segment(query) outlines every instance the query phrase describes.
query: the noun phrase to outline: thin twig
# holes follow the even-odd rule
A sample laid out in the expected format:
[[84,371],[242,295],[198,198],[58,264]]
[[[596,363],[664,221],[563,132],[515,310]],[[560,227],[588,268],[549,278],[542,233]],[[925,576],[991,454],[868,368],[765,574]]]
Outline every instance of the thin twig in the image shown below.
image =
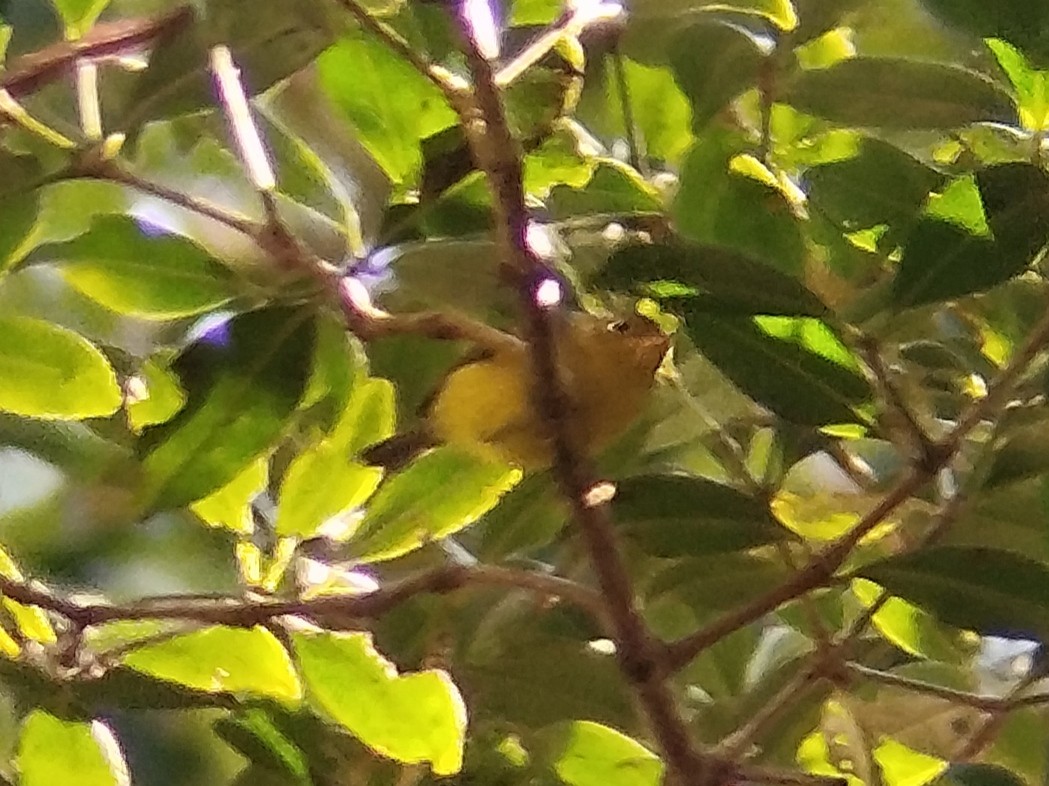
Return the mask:
[[0,88],[16,98],[32,93],[66,73],[79,61],[123,54],[162,38],[172,36],[189,25],[194,17],[193,9],[186,5],[164,14],[153,17],[125,19],[99,23],[79,39],[62,41],[11,60],[0,78]]
[[957,751],[950,759],[955,762],[966,762],[978,756],[994,742],[1013,709],[1017,706],[1017,701],[1022,693],[1044,676],[1040,671],[1032,669],[1012,689],[999,706],[985,709],[987,716],[968,738],[963,740]]
[[629,153],[629,162],[634,169],[644,174],[643,163],[629,87],[622,55],[617,41],[614,45],[611,54],[621,111]]
[[920,470],[911,470],[899,480],[874,509],[869,512],[854,528],[827,547],[785,582],[740,608],[727,613],[709,625],[668,645],[666,649],[665,667],[672,671],[680,670],[700,653],[734,631],[761,618],[786,602],[827,584],[855,546],[861,539],[927,482],[928,476]]
[[511,61],[500,67],[494,77],[494,81],[497,87],[504,88],[511,84],[555,47],[565,35],[577,35],[585,28],[594,22],[613,20],[622,14],[622,10],[609,5],[604,7],[594,4],[579,3],[567,10],[521,50]]
[[510,131],[492,66],[482,54],[472,36],[471,21],[460,6],[458,21],[465,42],[464,53],[473,78],[475,109],[462,117],[476,161],[485,173],[492,193],[499,241],[507,267],[519,274],[521,298],[536,381],[535,406],[549,427],[554,449],[554,473],[573,512],[573,517],[585,541],[615,637],[621,667],[647,717],[672,779],[682,786],[724,782],[725,765],[699,753],[692,744],[688,726],[659,667],[657,643],[641,617],[632,584],[615,535],[607,502],[593,500],[588,493],[596,481],[569,432],[570,413],[559,375],[551,318],[536,296],[541,285],[550,276],[542,261],[532,252],[526,240],[529,217],[524,198],[522,160]]
[[340,5],[355,18],[362,27],[377,37],[422,75],[431,81],[445,96],[457,111],[467,90],[468,86],[455,76],[440,66],[432,63],[409,45],[396,31],[377,19],[363,6],[355,0],[336,0]]
[[117,621],[155,620],[181,620],[206,624],[245,627],[266,623],[283,616],[294,616],[347,626],[380,616],[390,609],[419,594],[444,594],[471,586],[491,586],[520,589],[550,599],[562,599],[587,612],[600,622],[604,619],[604,608],[600,598],[593,590],[562,578],[502,567],[481,566],[475,567],[447,566],[414,576],[366,595],[350,596],[325,596],[304,600],[285,600],[265,598],[207,597],[200,596],[149,598],[126,604],[96,602],[82,603],[55,593],[38,584],[0,577],[0,595],[27,605],[37,606],[66,619],[81,628]]
[[741,608],[728,613],[710,625],[667,646],[665,666],[673,672],[682,668],[704,650],[735,630],[759,619],[783,603],[821,586],[829,580],[859,542],[897,508],[907,500],[954,457],[966,436],[1003,402],[1018,379],[1049,341],[1049,308],[1045,314],[990,387],[986,396],[971,405],[944,440],[931,445],[922,463],[911,468],[867,515],[848,532],[822,551],[811,561],[783,584]]
[[1011,357],[1008,364],[998,375],[989,387],[986,395],[969,407],[949,434],[938,446],[941,451],[950,454],[957,452],[962,441],[985,418],[1005,403],[1004,399],[1012,390],[1019,377],[1026,371],[1028,366],[1049,343],[1049,306],[1023,344]]
[[891,426],[897,426],[906,442],[904,453],[915,461],[923,461],[928,452],[930,441],[924,430],[919,424],[897,388],[885,364],[877,342],[868,336],[860,340],[860,350],[873,378],[874,387],[879,399],[884,403],[887,409],[886,415],[891,419]]
[[849,673],[873,682],[943,699],[952,703],[966,706],[989,712],[1009,708],[1011,702],[1006,698],[976,694],[930,683],[923,681],[871,668],[855,662],[847,662],[843,665]]
[[236,231],[254,238],[259,228],[258,224],[197,197],[140,177],[113,161],[93,161],[73,169],[65,174],[66,179],[89,178],[110,181],[163,200],[197,214],[211,219]]

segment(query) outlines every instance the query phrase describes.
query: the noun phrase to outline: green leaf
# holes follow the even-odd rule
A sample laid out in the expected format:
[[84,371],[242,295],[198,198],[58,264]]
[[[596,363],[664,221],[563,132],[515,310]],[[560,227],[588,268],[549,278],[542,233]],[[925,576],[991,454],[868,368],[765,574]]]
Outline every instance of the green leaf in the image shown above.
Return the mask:
[[255,627],[250,629],[217,626],[174,637],[169,640],[135,649],[123,658],[124,665],[149,675],[207,692],[226,692],[273,698],[278,701],[295,703],[302,698],[302,687],[288,653],[274,635],[263,627]]
[[332,442],[324,441],[313,447],[308,448],[297,455],[288,468],[282,481],[279,499],[276,529],[278,535],[306,538],[316,535],[325,523],[358,507],[368,499],[379,485],[383,472],[381,468],[365,466],[352,461],[349,455]]
[[36,187],[42,173],[39,163],[30,156],[16,155],[0,149],[0,170],[5,173],[3,181],[0,185],[0,274],[23,251],[37,224],[40,213],[40,193]]
[[1025,0],[999,0],[989,3],[978,0],[923,0],[922,5],[940,19],[980,38],[995,37],[1007,40],[1024,52],[1041,68],[1049,67],[1049,5]]
[[37,708],[28,715],[22,725],[15,764],[20,775],[19,786],[52,786],[75,783],[79,786],[130,786],[130,780],[122,752],[109,727],[99,720],[88,722],[63,720]]
[[800,110],[847,126],[901,129],[951,129],[979,122],[1018,123],[1016,109],[1009,94],[985,76],[959,66],[895,58],[857,57],[841,61],[827,68],[801,72],[779,99]]
[[664,767],[658,756],[633,739],[611,728],[589,721],[576,721],[569,724],[562,732],[564,736],[564,745],[553,765],[558,776],[569,786],[657,786],[662,782]]
[[1025,786],[1027,782],[1017,774],[999,765],[979,763],[975,764],[959,763],[950,766],[941,779],[936,781],[937,786]]
[[301,404],[304,409],[320,404],[324,407],[324,414],[329,418],[324,421],[328,424],[343,411],[367,365],[361,344],[346,328],[344,320],[332,314],[319,316],[317,324],[317,334],[313,365],[309,382]]
[[[623,67],[635,124],[644,144],[644,153],[651,158],[676,164],[694,140],[691,132],[694,122],[689,101],[668,69],[648,66],[623,57]],[[605,84],[607,105],[615,120],[614,131],[618,137],[626,133],[622,124],[622,103],[617,82],[609,73],[610,63],[606,60]],[[589,67],[586,78],[591,79]]]
[[1049,176],[1039,168],[1025,163],[1005,163],[986,168],[976,173],[976,182],[993,239],[971,233],[956,223],[931,218],[922,220],[905,242],[903,257],[893,283],[893,296],[897,307],[908,307],[942,300],[988,289],[1022,272],[1049,239]]
[[985,486],[992,488],[1044,475],[1049,469],[1049,422],[1042,417],[1031,421],[1025,421],[1012,428],[1003,428],[1004,435],[1001,439],[1001,445],[995,447],[993,458],[984,481]]
[[20,415],[49,419],[79,419],[107,416],[120,408],[122,396],[114,371],[102,353],[80,335],[48,322],[19,316],[0,316],[0,410]]
[[906,308],[936,302],[986,289],[1019,273],[1026,265],[1027,259],[1009,258],[1002,254],[1000,247],[988,238],[973,235],[955,224],[933,219],[922,219],[906,240],[902,259],[893,282],[893,301],[898,308]]
[[[220,720],[215,725],[216,733],[252,763],[293,779],[289,782],[301,786],[313,786],[314,782],[310,776],[309,760],[306,755],[275,723],[265,710],[258,708],[248,708]],[[282,784],[290,783],[282,780]]]
[[675,78],[692,105],[692,128],[698,132],[714,119],[729,102],[757,83],[759,73],[766,56],[761,44],[749,31],[741,27],[715,18],[698,22],[683,29],[670,39],[670,60]]
[[460,771],[466,728],[466,710],[458,690],[445,671],[429,670],[402,675],[374,647],[369,634],[301,634],[294,637],[295,652],[313,704],[376,752],[406,764],[428,763],[436,776],[451,775]]
[[805,252],[801,227],[792,202],[770,172],[750,156],[734,156],[732,140],[714,138],[695,145],[687,158],[681,173],[681,182],[672,209],[672,214],[681,234],[691,240],[732,249],[752,257],[788,274],[801,274]]
[[352,510],[366,501],[378,487],[383,474],[382,468],[365,466],[353,460],[363,448],[393,435],[396,415],[393,386],[385,379],[370,379],[355,387],[350,401],[327,437],[299,453],[286,470],[281,486],[277,516],[276,530],[279,535],[304,538],[314,536],[326,522]]
[[386,45],[359,29],[347,35],[317,59],[316,66],[322,88],[344,119],[354,128],[359,139],[395,183],[411,182],[417,175],[422,161],[419,141],[454,123],[456,116],[438,89]]
[[625,536],[646,553],[660,557],[701,556],[741,551],[775,541],[781,532],[766,503],[757,498],[707,479],[683,475],[645,475],[619,480],[613,504],[614,514]]
[[679,311],[686,321],[688,333],[699,350],[744,393],[782,417],[799,424],[817,426],[836,423],[862,423],[866,420],[857,411],[872,399],[872,392],[866,378],[857,371],[854,358],[843,363],[838,349],[822,348],[810,343],[804,336],[806,323],[810,321],[824,339],[834,336],[819,321],[802,319],[795,320],[802,332],[800,340],[776,337],[749,318],[705,313],[700,309],[687,307]]
[[1009,78],[1017,95],[1021,122],[1024,128],[1031,131],[1042,131],[1049,120],[1049,73],[1032,69],[1024,55],[1006,41],[992,39],[986,43]]
[[602,160],[597,163],[589,180],[583,186],[578,188],[567,185],[560,185],[553,188],[547,201],[552,216],[565,218],[597,213],[618,213],[651,212],[660,210],[662,205],[653,188],[630,167],[611,160]]
[[959,634],[954,637],[950,636],[950,630],[925,611],[897,597],[891,597],[886,601],[880,602],[881,592],[877,586],[860,578],[852,583],[851,590],[867,609],[878,602],[881,607],[873,614],[872,623],[882,636],[904,652],[926,660],[948,663],[966,663],[970,654],[963,652],[957,641]]
[[181,409],[185,402],[184,394],[171,370],[157,358],[147,358],[134,375],[134,382],[129,382],[126,386],[128,397],[126,408],[129,424],[133,430],[139,431],[148,426],[166,422]]
[[941,546],[889,558],[873,563],[857,571],[858,575],[876,582],[893,594],[921,607],[946,623],[987,635],[1027,638],[1049,638],[1049,567],[1019,554],[981,547]]
[[206,17],[197,14],[188,25],[174,34],[158,41],[151,54],[149,66],[134,83],[123,111],[114,126],[125,132],[136,131],[149,121],[189,114],[213,107],[215,103],[208,54],[215,44],[229,47],[247,93],[253,97],[308,64],[334,40],[338,24],[325,0],[270,0],[246,15],[239,0],[213,0],[208,3]]
[[915,218],[930,192],[943,182],[943,176],[899,149],[882,141],[868,137],[863,140],[853,157],[810,168],[804,175],[811,204],[847,233],[884,224],[895,230],[902,229]]
[[79,38],[90,29],[111,0],[51,0],[61,16],[65,26],[68,38]]
[[34,252],[32,258],[54,262],[69,283],[84,294],[116,312],[160,320],[192,315],[213,309],[229,301],[234,295],[232,273],[200,247],[188,239],[152,228],[129,216],[103,216],[96,218],[89,231],[70,241],[42,246]]
[[[21,603],[6,597],[3,600],[3,606],[13,619],[21,633],[26,639],[48,645],[54,645],[57,641],[57,637],[54,629],[46,613],[42,608]],[[24,578],[23,574],[6,550],[0,547],[0,575],[6,578],[21,582]]]
[[379,442],[393,435],[396,421],[395,392],[393,385],[386,379],[371,378],[357,387],[344,410],[332,429],[328,440],[349,457],[358,455],[362,449]]
[[160,509],[179,507],[202,498],[231,481],[254,459],[269,450],[283,434],[287,421],[303,395],[310,374],[316,326],[307,311],[276,307],[244,314],[211,329],[177,359],[175,366],[187,395],[187,406],[171,421],[146,431],[141,442],[147,479],[143,494],[144,501]]
[[269,464],[268,459],[262,458],[250,464],[242,472],[226,485],[204,498],[192,503],[190,509],[207,524],[214,527],[220,527],[242,534],[251,534],[254,530],[254,519],[251,509],[251,502],[267,487]]
[[715,246],[680,242],[655,245],[628,245],[615,252],[595,279],[596,286],[671,300],[687,300],[688,296],[708,293],[714,298],[702,300],[709,308],[720,307],[737,314],[766,314],[821,317],[827,314],[827,308],[816,295],[795,278],[744,255]]
[[369,504],[357,531],[347,545],[350,554],[362,563],[387,560],[413,550],[428,542],[448,536],[471,524],[497,503],[504,493],[520,480],[520,471],[498,462],[488,461],[456,448],[444,446],[422,456],[382,485]]
[[926,217],[940,219],[957,225],[973,235],[990,238],[992,235],[974,175],[965,175],[952,181],[938,194],[931,194],[923,213]]

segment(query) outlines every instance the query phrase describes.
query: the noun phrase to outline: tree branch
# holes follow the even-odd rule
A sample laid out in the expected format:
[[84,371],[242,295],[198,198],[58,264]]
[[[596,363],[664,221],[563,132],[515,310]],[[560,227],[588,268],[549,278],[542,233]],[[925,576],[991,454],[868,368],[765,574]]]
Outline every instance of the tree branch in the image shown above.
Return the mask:
[[636,608],[634,590],[615,536],[607,502],[592,499],[589,492],[597,483],[569,432],[570,413],[560,378],[550,314],[537,298],[538,289],[551,275],[542,261],[532,252],[526,240],[529,217],[524,198],[521,156],[509,128],[491,64],[485,59],[472,35],[471,22],[460,5],[458,23],[463,34],[466,60],[473,78],[475,106],[462,118],[475,159],[486,175],[493,196],[497,231],[507,268],[517,272],[526,329],[535,375],[535,405],[549,428],[555,454],[554,471],[562,492],[571,505],[574,519],[586,543],[615,637],[620,663],[648,719],[673,780],[682,786],[723,782],[727,776],[726,765],[697,752],[659,664],[659,647]]
[[482,566],[446,566],[414,576],[366,595],[330,595],[304,600],[194,596],[150,598],[127,604],[114,604],[101,602],[83,603],[57,594],[39,584],[0,577],[0,595],[23,604],[39,607],[66,619],[79,628],[120,621],[151,620],[182,620],[205,624],[247,627],[267,623],[284,616],[302,617],[333,628],[358,627],[362,621],[376,618],[413,597],[422,594],[445,594],[471,586],[491,586],[524,590],[546,598],[563,599],[593,616],[600,624],[604,619],[604,608],[599,595],[586,587],[562,578],[502,567]]

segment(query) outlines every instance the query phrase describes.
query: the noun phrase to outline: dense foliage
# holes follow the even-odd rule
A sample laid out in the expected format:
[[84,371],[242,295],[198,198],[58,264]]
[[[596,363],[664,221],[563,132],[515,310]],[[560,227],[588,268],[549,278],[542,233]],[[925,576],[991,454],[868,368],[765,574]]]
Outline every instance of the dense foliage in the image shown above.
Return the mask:
[[[1042,637],[1049,635],[1049,414],[1049,286],[1044,251],[1049,235],[1049,6],[1029,0],[635,0],[625,11],[610,3],[506,0],[489,30],[484,2],[401,0],[199,0],[178,8],[160,0],[6,0],[0,9],[0,491],[0,777],[25,786],[146,784],[567,784],[573,786],[760,783],[1007,784],[1049,782]],[[445,445],[389,473],[366,463],[361,451],[412,424],[421,401],[488,324],[526,337],[539,370],[552,351],[533,285],[556,276],[573,308],[644,311],[673,331],[673,351],[642,419],[592,467],[565,442],[556,379],[536,373],[536,400],[562,449],[554,469],[529,475]]]

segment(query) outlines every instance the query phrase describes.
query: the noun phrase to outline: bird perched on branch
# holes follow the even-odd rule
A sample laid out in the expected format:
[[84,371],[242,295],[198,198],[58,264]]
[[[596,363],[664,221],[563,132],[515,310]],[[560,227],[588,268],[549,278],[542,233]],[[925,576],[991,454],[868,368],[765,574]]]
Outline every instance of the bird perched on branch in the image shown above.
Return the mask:
[[[528,344],[515,339],[467,358],[446,375],[423,408],[422,424],[415,430],[395,436],[365,451],[365,461],[392,469],[401,467],[422,451],[440,444],[458,445],[490,458],[501,460],[531,472],[547,468],[553,463],[553,424],[536,411],[534,386],[548,383],[536,376]],[[567,400],[567,428],[572,441],[590,456],[596,455],[622,435],[641,413],[654,383],[655,374],[669,348],[669,338],[652,319],[636,314],[614,322],[581,311],[554,317],[555,360]]]

